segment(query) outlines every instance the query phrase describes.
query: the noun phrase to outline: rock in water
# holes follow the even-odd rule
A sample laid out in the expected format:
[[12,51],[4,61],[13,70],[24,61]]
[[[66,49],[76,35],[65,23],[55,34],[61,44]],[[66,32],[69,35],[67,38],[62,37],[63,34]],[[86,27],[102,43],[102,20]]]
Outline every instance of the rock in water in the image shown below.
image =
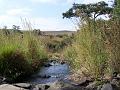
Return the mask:
[[49,85],[45,85],[45,90],[46,90],[51,87]]
[[18,84],[14,84],[14,86],[22,88],[29,89],[31,88],[31,85],[27,83],[16,83]]
[[27,90],[22,88],[21,88],[13,86],[14,85],[4,84],[2,85],[0,85],[0,90]]
[[112,85],[109,83],[106,84],[105,83],[101,89],[102,90],[113,90]]

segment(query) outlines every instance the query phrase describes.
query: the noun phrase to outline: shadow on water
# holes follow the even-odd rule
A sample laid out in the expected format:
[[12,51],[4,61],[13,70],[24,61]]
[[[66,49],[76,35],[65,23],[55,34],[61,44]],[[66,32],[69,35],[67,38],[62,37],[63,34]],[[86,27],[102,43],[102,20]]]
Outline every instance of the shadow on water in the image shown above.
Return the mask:
[[33,83],[39,84],[37,83],[41,84],[50,83],[55,81],[64,79],[68,74],[69,76],[69,68],[68,64],[65,63],[63,64],[56,62],[51,62],[47,64],[47,66],[42,67],[40,71],[37,71],[39,72],[31,76],[28,80],[28,82]]

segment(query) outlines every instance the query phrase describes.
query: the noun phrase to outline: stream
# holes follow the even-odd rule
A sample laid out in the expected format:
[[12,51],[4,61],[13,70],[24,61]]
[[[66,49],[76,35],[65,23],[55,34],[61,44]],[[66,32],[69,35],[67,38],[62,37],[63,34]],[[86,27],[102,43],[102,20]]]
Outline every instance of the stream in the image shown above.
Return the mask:
[[28,82],[38,84],[42,84],[51,83],[55,81],[65,79],[63,78],[67,77],[68,74],[69,76],[69,68],[68,64],[64,63],[61,64],[61,63],[55,61],[51,62],[48,63],[39,70],[41,71],[37,71],[39,72],[31,76],[28,80]]

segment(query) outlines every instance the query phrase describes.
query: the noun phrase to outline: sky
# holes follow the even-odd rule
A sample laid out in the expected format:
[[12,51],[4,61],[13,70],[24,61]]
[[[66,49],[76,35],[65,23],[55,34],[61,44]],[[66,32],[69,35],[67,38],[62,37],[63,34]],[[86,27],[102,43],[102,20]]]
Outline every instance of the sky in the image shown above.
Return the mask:
[[[27,21],[31,23],[32,28],[36,29],[40,29],[41,31],[60,30],[75,30],[75,27],[72,21],[68,19],[63,19],[62,17],[62,13],[66,11],[71,7],[74,2],[77,3],[93,3],[101,1],[102,0],[0,0],[0,28],[3,28],[3,26],[7,26],[8,28],[12,28],[12,25],[16,25],[21,27],[21,29],[24,29],[24,22]],[[103,0],[107,2],[109,1],[107,0]]]

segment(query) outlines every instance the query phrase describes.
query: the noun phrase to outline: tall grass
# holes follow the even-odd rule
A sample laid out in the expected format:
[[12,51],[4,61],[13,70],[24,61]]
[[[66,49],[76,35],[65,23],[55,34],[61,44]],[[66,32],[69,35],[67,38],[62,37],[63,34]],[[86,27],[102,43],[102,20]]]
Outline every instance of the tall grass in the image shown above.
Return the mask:
[[10,34],[8,35],[4,34],[4,30],[0,30],[0,75],[1,75],[8,78],[13,79],[15,79],[19,77],[24,75],[28,75],[34,72],[40,68],[43,64],[44,61],[47,60],[47,52],[45,51],[44,44],[43,45],[39,36],[34,36],[36,35],[32,34],[32,31],[30,31],[24,32],[23,30],[23,34],[22,34],[15,32],[10,31]]
[[[113,20],[109,21],[106,27],[105,28],[104,28],[106,36],[106,41],[107,41],[106,45],[107,51],[109,54],[109,61],[110,59],[109,64],[111,71],[112,72],[116,72],[120,73],[120,67],[119,69],[120,65],[120,19],[118,18],[114,18],[116,19],[111,19]],[[106,28],[107,27],[110,27],[108,29]]]
[[92,76],[96,77],[100,77],[101,74],[102,76],[104,71],[105,71],[107,59],[107,53],[105,51],[104,43],[102,38],[101,31],[102,30],[98,29],[94,32],[94,29],[92,25],[93,25],[91,21],[91,28],[90,26],[89,28],[90,25],[86,25],[80,29],[80,30],[75,37],[75,41],[71,47],[67,49],[67,52],[66,50],[65,54],[68,58],[69,61],[70,59],[72,64],[73,63],[75,68],[78,69],[78,68],[82,70],[80,71],[86,72],[84,73],[92,74]]
[[64,50],[64,55],[66,59],[67,59],[71,62],[70,65],[74,67],[74,68],[78,70],[79,69],[84,73],[90,75],[95,78],[103,77],[107,74],[111,75],[111,73],[116,72],[118,72],[119,74],[120,71],[118,67],[120,67],[120,31],[120,23],[115,19],[107,21],[103,20],[97,20],[96,22],[96,26],[92,26],[94,25],[92,19],[89,24],[86,24],[82,25],[82,26],[78,32],[75,36],[75,39],[73,44],[72,45],[72,46],[67,47],[65,51]]

